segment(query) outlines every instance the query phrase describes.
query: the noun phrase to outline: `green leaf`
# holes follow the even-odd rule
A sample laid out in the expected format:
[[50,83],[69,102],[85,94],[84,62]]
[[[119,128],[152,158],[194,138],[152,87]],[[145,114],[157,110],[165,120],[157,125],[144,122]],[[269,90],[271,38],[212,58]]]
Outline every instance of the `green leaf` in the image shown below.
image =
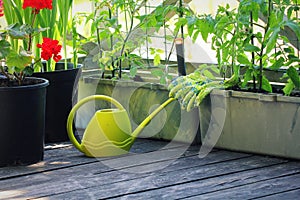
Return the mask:
[[274,12],[271,12],[269,18],[269,25],[271,28],[277,25],[278,24],[278,20]]
[[296,88],[300,88],[300,77],[297,71],[294,67],[290,67],[287,69],[287,73],[293,83],[294,84]]
[[157,54],[154,56],[154,60],[153,63],[154,61],[154,66],[158,66],[161,62],[160,56],[161,55]]
[[191,37],[193,33],[194,29],[194,26],[188,26],[188,35]]
[[196,22],[196,21],[195,17],[187,17],[188,21],[187,25],[188,31],[189,36],[191,37],[194,31],[195,26]]
[[200,31],[198,30],[196,30],[193,35],[192,38],[192,40],[194,43],[197,39],[199,35]]
[[9,54],[10,50],[10,46],[11,46],[9,42],[5,40],[1,40],[0,43],[0,48],[1,46],[0,51],[0,59],[3,59],[4,58]]
[[280,29],[278,28],[276,28],[272,33],[268,40],[267,44],[266,45],[266,54],[272,51],[274,48],[276,44],[278,37],[278,36]]
[[10,51],[9,55],[7,57],[6,63],[8,67],[17,67],[19,69],[23,69],[27,66],[32,62],[32,55],[27,54],[23,49],[21,49],[19,55],[18,53],[14,51]]
[[34,73],[34,69],[31,67],[28,66],[26,67],[25,68],[23,71],[25,75],[30,76]]
[[300,38],[300,27],[297,22],[292,21],[288,20],[290,21],[286,21],[285,25],[292,29],[294,33],[295,33],[299,40]]
[[272,87],[268,79],[264,76],[262,78],[262,89],[268,92],[272,92]]
[[8,32],[8,33],[10,36],[11,37],[14,39],[25,39],[27,37],[27,33],[23,31],[20,30],[20,26],[17,24],[13,24],[11,25],[10,25],[6,28]]
[[248,81],[252,80],[252,76],[253,78],[252,73],[252,69],[247,69],[246,73],[244,75],[244,81],[243,79],[242,87],[245,87],[248,83]]
[[131,67],[130,70],[130,74],[131,76],[135,76],[137,73],[137,67]]
[[260,48],[256,46],[249,44],[245,45],[245,46],[244,50],[250,52],[259,52],[260,50]]
[[237,60],[240,64],[251,65],[251,63],[247,57],[247,56],[243,54],[239,54],[237,57]]
[[283,89],[284,94],[286,95],[290,95],[293,90],[295,86],[292,81],[289,80],[288,83],[286,83],[285,87]]
[[154,50],[158,53],[164,53],[164,50],[162,49],[156,49]]
[[160,77],[164,75],[162,74],[164,74],[162,70],[158,69],[154,70],[152,70],[151,73],[153,76]]
[[173,78],[173,76],[172,75],[168,75],[167,73],[166,77],[168,80],[172,80]]
[[166,84],[167,82],[166,81],[166,77],[165,76],[161,76],[160,79],[160,84]]
[[278,70],[279,68],[283,66],[284,62],[284,58],[282,57],[281,57],[279,59],[275,61],[275,62],[271,67],[270,65],[270,69],[274,70]]
[[213,32],[214,22],[211,18],[212,17],[207,16],[206,18],[202,20],[198,20],[197,23],[197,28],[198,26],[197,30],[199,30],[204,41],[207,42],[208,35]]
[[294,62],[299,62],[300,60],[298,57],[292,54],[289,54],[288,57],[288,59]]

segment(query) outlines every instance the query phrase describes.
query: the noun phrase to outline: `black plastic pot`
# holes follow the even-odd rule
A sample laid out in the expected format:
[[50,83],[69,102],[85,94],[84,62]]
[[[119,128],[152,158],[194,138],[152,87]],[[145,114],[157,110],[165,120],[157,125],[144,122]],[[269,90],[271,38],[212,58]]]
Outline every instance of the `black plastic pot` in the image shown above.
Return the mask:
[[[46,99],[46,87],[49,85],[48,80],[42,79],[38,79],[39,83],[33,85],[6,87],[0,87],[0,142],[0,166],[13,165],[23,165],[32,164],[43,160],[44,150],[45,111]],[[37,80],[37,78],[30,77],[29,79]],[[0,82],[4,81],[0,78]]]
[[77,94],[78,80],[80,76],[81,72],[81,65],[78,65],[77,68],[73,68],[73,64],[68,62],[68,68],[66,71],[64,68],[64,63],[59,61],[56,65],[56,70],[51,72],[44,72],[34,73],[33,76],[38,77],[44,78],[48,80],[50,84],[47,89],[46,114],[46,120],[45,141],[46,143],[55,142],[61,142],[68,141],[69,139],[67,134],[66,125],[68,115],[71,110],[73,105],[77,102]]

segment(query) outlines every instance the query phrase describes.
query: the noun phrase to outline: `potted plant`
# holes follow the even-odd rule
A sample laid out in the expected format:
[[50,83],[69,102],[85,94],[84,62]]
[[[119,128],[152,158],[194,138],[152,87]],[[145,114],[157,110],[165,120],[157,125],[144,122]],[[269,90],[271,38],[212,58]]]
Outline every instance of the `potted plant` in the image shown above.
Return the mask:
[[[48,79],[50,84],[47,90],[46,117],[46,123],[45,142],[57,142],[68,141],[66,126],[67,117],[73,106],[77,101],[77,97],[78,83],[82,68],[81,67],[82,65],[77,63],[75,60],[68,59],[68,45],[70,42],[67,37],[71,34],[68,28],[71,18],[71,9],[73,4],[73,0],[58,0],[53,2],[53,6],[57,9],[46,10],[41,14],[45,18],[40,18],[39,23],[41,26],[54,27],[43,33],[45,37],[54,35],[60,39],[63,47],[64,57],[63,62],[54,63],[49,61],[43,64],[39,71],[34,73],[34,76],[42,77]],[[53,16],[48,20],[42,21],[49,16]]]
[[[300,100],[297,96],[300,87],[299,66],[299,57],[296,53],[297,49],[293,46],[288,37],[282,33],[288,29],[299,41],[300,37],[300,27],[294,14],[298,10],[298,6],[292,1],[282,1],[278,0],[258,1],[242,0],[237,9],[232,9],[228,6],[219,8],[215,17],[207,15],[198,17],[202,26],[206,26],[201,33],[207,36],[212,33],[212,47],[217,51],[218,65],[222,77],[232,77],[228,79],[211,81],[221,83],[216,87],[211,87],[204,96],[204,92],[199,92],[210,83],[204,82],[200,89],[198,78],[200,73],[192,75],[184,84],[191,83],[198,88],[198,93],[201,97],[196,105],[200,105],[200,119],[202,140],[220,148],[294,158],[300,159],[300,148],[298,144],[300,128],[299,113]],[[284,78],[288,80],[282,88],[282,83],[270,83],[265,72],[269,70],[277,70],[283,67],[285,71]],[[214,88],[224,88],[228,90],[214,90]],[[264,23],[259,22],[259,18],[263,19]],[[203,97],[210,94],[210,98]],[[174,87],[170,85],[171,92]]]
[[[67,38],[68,34],[68,24],[71,17],[71,9],[73,1],[71,0],[56,0],[52,2],[52,9],[47,9],[41,10],[35,21],[35,25],[38,27],[45,27],[45,30],[32,41],[34,46],[41,41],[43,37],[52,38],[56,38],[62,43],[63,57],[63,61],[59,62],[53,62],[51,59],[45,62],[41,62],[37,64],[34,70],[33,76],[48,79],[50,84],[47,88],[46,115],[45,143],[54,142],[68,141],[65,122],[66,124],[67,117],[74,103],[76,103],[77,95],[78,78],[79,78],[81,71],[81,64],[73,63],[68,60],[67,50],[68,42]],[[30,19],[27,14],[30,14],[30,10],[22,10],[22,0],[4,0],[7,8],[6,11],[9,15],[8,23],[29,23]],[[34,50],[38,56],[40,53],[40,49],[36,48]]]
[[[30,24],[25,23],[23,24],[18,23],[10,24],[0,32],[0,54],[1,64],[0,68],[1,76],[0,82],[1,112],[0,118],[1,134],[0,139],[1,143],[0,163],[1,166],[15,164],[31,164],[43,160],[44,146],[45,116],[46,94],[46,88],[49,84],[48,80],[31,76],[37,63],[41,62],[41,58],[46,60],[53,59],[57,62],[61,58],[60,54],[61,46],[58,41],[50,38],[44,38],[42,43],[37,44],[37,48],[42,48],[42,58],[38,56],[34,56],[32,42],[35,36],[46,30],[41,27],[35,27],[35,20],[42,9],[52,9],[52,1],[46,1],[42,2],[25,0],[22,5],[22,9],[26,10],[30,10],[28,18],[32,20]],[[6,10],[7,6],[6,1],[0,0],[0,6],[1,16],[5,15],[8,20],[11,14]]]

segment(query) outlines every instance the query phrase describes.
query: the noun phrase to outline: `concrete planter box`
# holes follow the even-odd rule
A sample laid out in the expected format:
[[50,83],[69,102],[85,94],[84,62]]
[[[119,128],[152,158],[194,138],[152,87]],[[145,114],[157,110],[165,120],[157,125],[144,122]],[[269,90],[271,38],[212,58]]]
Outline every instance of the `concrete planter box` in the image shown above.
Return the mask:
[[[132,131],[148,116],[148,114],[156,107],[168,99],[168,91],[164,85],[146,82],[124,81],[116,81],[105,79],[101,79],[98,77],[88,76],[79,81],[79,100],[90,95],[101,94],[111,96],[120,102],[127,111],[132,125]],[[172,140],[189,143],[200,143],[199,124],[199,111],[196,109],[188,113],[181,110],[178,102],[172,102],[152,120],[139,136],[145,138],[150,138],[168,140]],[[96,109],[108,108],[112,105],[109,105],[105,102],[95,102],[88,105],[84,105],[77,113],[76,122],[76,127],[80,129],[84,129],[93,115]]]
[[[201,137],[204,142],[206,136],[207,144],[212,146],[216,142],[215,147],[232,150],[270,155],[283,157],[300,159],[300,98],[296,97],[289,97],[276,94],[268,94],[270,95],[233,91],[215,90],[211,93],[210,98],[205,99],[200,106],[200,121]],[[220,134],[215,130],[221,130]]]

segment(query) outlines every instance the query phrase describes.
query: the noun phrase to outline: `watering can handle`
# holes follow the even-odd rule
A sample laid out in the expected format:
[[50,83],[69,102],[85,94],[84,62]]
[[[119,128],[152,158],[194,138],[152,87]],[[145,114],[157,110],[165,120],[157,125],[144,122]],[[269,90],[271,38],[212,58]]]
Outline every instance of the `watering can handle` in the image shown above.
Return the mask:
[[79,151],[83,152],[83,150],[81,144],[79,143],[74,135],[73,128],[73,121],[77,110],[84,104],[90,101],[95,100],[102,100],[110,102],[119,109],[124,111],[124,107],[116,100],[111,97],[104,95],[93,95],[82,99],[73,107],[69,114],[67,121],[67,132],[70,140]]

